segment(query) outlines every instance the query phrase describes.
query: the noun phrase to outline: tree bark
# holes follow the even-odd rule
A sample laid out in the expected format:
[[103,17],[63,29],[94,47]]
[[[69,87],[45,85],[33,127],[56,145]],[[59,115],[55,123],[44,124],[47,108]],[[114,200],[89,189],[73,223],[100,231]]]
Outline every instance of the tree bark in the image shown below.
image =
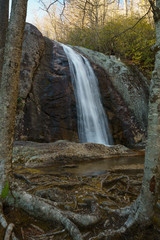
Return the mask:
[[6,32],[8,24],[9,7],[9,0],[0,0],[0,25],[1,23],[0,32],[0,84],[1,82],[1,78],[3,62],[4,49],[5,45],[6,37]]
[[6,41],[2,73],[0,95],[0,127],[1,125],[0,132],[0,195],[6,183],[11,170],[12,148],[14,132],[15,120],[17,100],[18,90],[18,86],[20,67],[21,54],[23,34],[24,30],[26,16],[27,4],[27,0],[12,0],[12,7],[10,20],[8,28]]
[[144,173],[141,191],[136,201],[131,205],[130,209],[126,208],[127,209],[123,209],[119,212],[119,210],[112,210],[112,212],[116,212],[119,214],[125,216],[129,216],[123,227],[117,230],[111,232],[110,237],[114,237],[116,233],[120,234],[125,232],[129,228],[136,224],[139,224],[144,227],[154,222],[154,218],[157,207],[157,203],[160,190],[160,0],[156,0],[156,5],[150,0],[149,1],[152,8],[155,22],[156,34],[156,43],[153,48],[155,52],[155,62],[154,71],[152,72],[152,76],[150,88],[149,106],[148,123],[148,141],[147,141],[145,158]]
[[131,223],[136,222],[140,223],[144,225],[150,224],[153,220],[155,213],[156,206],[158,199],[160,187],[160,14],[156,14],[160,12],[160,0],[156,0],[156,6],[152,7],[153,11],[155,23],[156,33],[156,43],[154,48],[156,52],[155,57],[155,62],[154,71],[152,72],[152,76],[150,88],[149,108],[148,121],[148,138],[147,142],[145,158],[144,173],[141,191],[139,196],[131,209],[131,213],[129,216],[127,223],[128,227]]
[[[160,44],[160,14],[159,17],[155,18],[156,38],[156,46],[159,46],[156,51],[155,58],[155,65],[154,70],[152,74],[152,77],[150,89],[149,110],[148,121],[148,138],[146,150],[145,164],[144,169],[144,174],[142,187],[140,196],[141,198],[141,206],[144,210],[142,211],[146,213],[146,217],[152,218],[154,214],[155,207],[158,200],[159,191],[160,171],[160,48],[159,50]],[[159,13],[160,10],[160,0],[156,0],[156,6]]]

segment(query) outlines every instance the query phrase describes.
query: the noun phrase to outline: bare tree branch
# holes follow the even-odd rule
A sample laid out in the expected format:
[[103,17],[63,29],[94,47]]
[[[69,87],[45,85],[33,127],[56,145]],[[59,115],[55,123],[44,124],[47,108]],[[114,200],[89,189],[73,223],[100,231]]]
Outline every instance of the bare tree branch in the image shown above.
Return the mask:
[[63,6],[60,16],[61,17],[63,15],[65,8],[67,0],[63,0],[63,4],[60,0],[55,0],[47,6],[44,2],[43,0],[39,0],[39,1],[43,6],[43,8],[39,8],[42,10],[47,12],[50,17],[51,17],[51,15],[49,11],[51,7],[52,6],[56,3],[58,3]]
[[64,13],[65,8],[66,4],[65,6],[65,0],[63,0],[63,8],[61,14],[60,13],[60,17],[61,19]]
[[82,24],[83,28],[84,26],[84,22],[86,13],[87,1],[87,0],[85,2],[83,13]]
[[57,2],[58,2],[60,1],[56,0],[50,4],[47,8],[47,12],[49,10],[51,6]]

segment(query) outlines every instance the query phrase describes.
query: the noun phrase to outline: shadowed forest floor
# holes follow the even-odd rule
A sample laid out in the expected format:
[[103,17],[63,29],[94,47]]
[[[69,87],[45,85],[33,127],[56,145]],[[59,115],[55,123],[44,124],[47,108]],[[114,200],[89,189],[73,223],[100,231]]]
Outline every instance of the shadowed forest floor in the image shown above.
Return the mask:
[[[88,214],[97,216],[99,218],[98,222],[94,225],[86,228],[78,226],[83,236],[84,240],[94,239],[95,240],[97,235],[107,229],[117,229],[124,223],[125,219],[107,211],[107,207],[112,208],[117,208],[124,207],[131,204],[136,199],[141,187],[141,183],[143,175],[143,170],[119,170],[107,172],[101,175],[90,174],[89,176],[77,176],[66,171],[63,175],[56,173],[39,172],[37,169],[25,169],[17,166],[15,171],[15,177],[18,184],[29,193],[33,194],[52,201],[54,206],[64,211],[68,211],[80,214],[81,215]],[[61,239],[68,240],[72,239],[64,228],[56,223],[44,222],[29,216],[24,212],[16,209],[12,209],[5,206],[4,212],[7,218],[8,222],[13,222],[15,225],[15,233],[18,238],[23,240],[34,240],[38,239],[45,240],[59,240]],[[149,240],[156,240],[160,239],[160,228],[151,226],[145,231],[138,226],[138,230],[129,232],[123,236],[117,236],[114,240],[118,239]],[[74,168],[74,165],[68,165],[67,168]],[[4,234],[0,231],[1,236]]]

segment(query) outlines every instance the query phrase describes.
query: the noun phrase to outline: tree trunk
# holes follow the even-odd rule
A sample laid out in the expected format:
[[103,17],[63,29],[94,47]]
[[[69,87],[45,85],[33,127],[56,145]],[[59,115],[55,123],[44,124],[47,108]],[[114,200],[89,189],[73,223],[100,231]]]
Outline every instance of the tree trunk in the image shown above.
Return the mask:
[[120,215],[129,215],[129,216],[123,227],[118,230],[114,231],[112,235],[114,236],[115,233],[124,233],[127,229],[135,224],[141,224],[141,226],[146,226],[154,222],[154,218],[157,207],[157,203],[160,190],[160,13],[159,15],[160,9],[160,0],[156,0],[156,7],[151,0],[149,0],[153,11],[155,23],[156,33],[156,43],[153,47],[156,53],[155,56],[155,62],[154,71],[152,72],[152,76],[150,88],[149,108],[148,121],[148,139],[146,149],[144,170],[144,174],[143,179],[142,186],[140,194],[137,199],[130,208],[130,210],[126,209],[122,209]]
[[160,9],[160,0],[157,0],[154,14],[155,23],[156,31],[156,43],[154,49],[156,50],[155,59],[155,65],[154,70],[152,74],[152,77],[150,89],[149,108],[148,123],[148,139],[146,149],[145,159],[144,174],[142,185],[141,192],[139,196],[134,205],[133,212],[134,212],[131,217],[132,218],[136,210],[136,221],[146,224],[148,222],[152,221],[155,213],[156,205],[158,200],[160,180],[160,16],[157,12],[159,13]]
[[124,7],[125,15],[128,16],[128,4],[127,0],[124,0]]
[[9,175],[11,168],[12,150],[12,146],[13,142],[15,121],[16,110],[18,90],[18,86],[20,67],[21,54],[23,34],[24,30],[26,15],[27,4],[27,0],[12,0],[12,8],[10,20],[7,33],[7,38],[5,48],[4,59],[2,73],[0,95],[0,124],[1,128],[0,129],[0,194],[4,186],[7,181],[7,177]]
[[6,32],[8,24],[9,7],[9,0],[0,0],[0,25],[1,23],[0,30],[0,84],[1,82],[1,76],[2,72],[3,58],[4,50],[6,38]]

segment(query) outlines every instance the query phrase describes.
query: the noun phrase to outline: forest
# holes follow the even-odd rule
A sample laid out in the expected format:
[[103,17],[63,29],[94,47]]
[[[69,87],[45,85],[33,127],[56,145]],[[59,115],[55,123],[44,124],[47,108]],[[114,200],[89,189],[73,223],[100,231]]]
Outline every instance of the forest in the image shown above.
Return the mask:
[[35,24],[45,36],[58,41],[72,45],[82,46],[93,50],[101,52],[107,55],[115,55],[123,61],[137,65],[139,69],[146,74],[150,74],[153,69],[154,63],[154,54],[150,47],[155,44],[155,34],[153,16],[149,2],[147,0],[143,1],[108,1],[96,0],[94,1],[72,1],[63,5],[63,6],[56,2],[52,5],[47,4],[46,1],[40,1],[42,5],[42,9],[47,13],[42,19],[35,16]]
[[[37,0],[45,15],[41,18],[35,14],[33,25],[26,22],[27,6],[31,0],[0,0],[0,149],[0,240],[34,240],[38,239],[47,240],[51,239],[82,240],[116,240],[120,239],[155,240],[160,239],[160,196],[159,192],[160,182],[160,42],[160,0],[132,0],[128,1],[96,0],[57,0],[53,1]],[[8,10],[11,2],[11,12]]]

